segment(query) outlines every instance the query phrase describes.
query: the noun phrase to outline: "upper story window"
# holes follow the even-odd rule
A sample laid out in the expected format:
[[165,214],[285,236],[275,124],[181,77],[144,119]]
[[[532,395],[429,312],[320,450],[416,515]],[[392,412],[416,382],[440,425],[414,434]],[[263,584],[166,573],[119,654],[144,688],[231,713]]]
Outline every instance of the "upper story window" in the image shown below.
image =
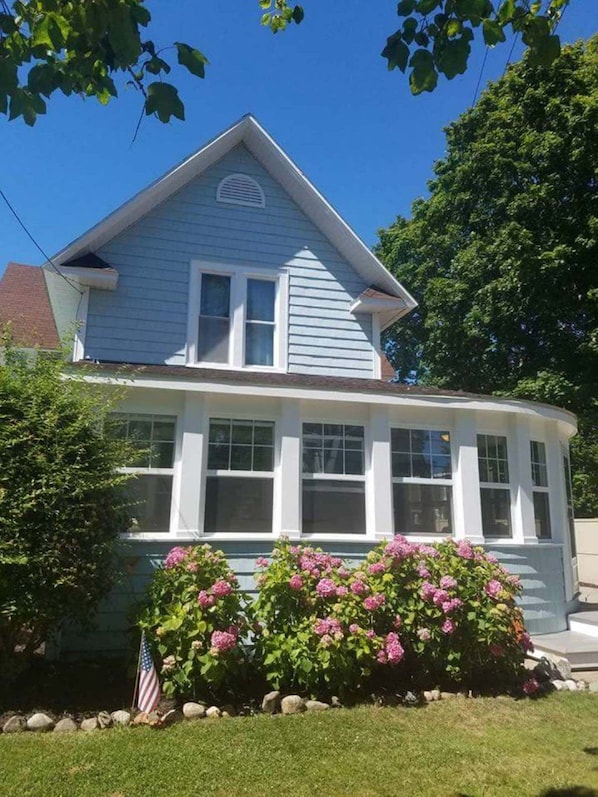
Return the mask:
[[449,432],[417,429],[391,429],[391,440],[393,488],[393,500],[395,533],[414,533],[452,534],[452,483],[451,438]]
[[258,208],[264,208],[266,204],[263,190],[259,183],[253,178],[245,174],[238,173],[230,175],[222,179],[218,186],[216,198],[218,202]]
[[541,539],[549,539],[551,535],[550,512],[547,469],[545,444],[543,442],[531,440],[530,445],[531,468],[533,489],[533,501],[536,536]]
[[488,537],[511,537],[511,505],[508,460],[507,438],[499,435],[480,434],[477,438],[478,448],[478,458],[483,534]]
[[189,365],[203,365],[207,367],[286,370],[286,363],[288,275],[286,271],[217,267],[210,264],[192,263],[188,328],[187,361]]

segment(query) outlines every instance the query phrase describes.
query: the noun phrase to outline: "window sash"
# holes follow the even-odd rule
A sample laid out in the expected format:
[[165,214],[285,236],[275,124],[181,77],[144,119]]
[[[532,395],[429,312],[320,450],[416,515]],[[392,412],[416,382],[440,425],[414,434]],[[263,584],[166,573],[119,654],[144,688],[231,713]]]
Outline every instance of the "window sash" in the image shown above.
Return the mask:
[[533,499],[534,521],[536,536],[539,539],[550,539],[552,536],[551,530],[550,509],[550,503],[549,492],[546,490],[533,490]]
[[128,501],[130,505],[129,510],[132,517],[132,524],[129,530],[132,533],[168,533],[170,529],[170,520],[172,500],[173,475],[169,474],[147,472],[138,474],[136,478],[129,481],[125,487]]
[[448,430],[418,429],[401,427],[391,429],[391,461],[393,478],[402,479],[415,479],[423,481],[442,479],[450,482],[452,478],[452,460],[451,435]]
[[266,474],[264,477],[234,475],[228,472],[220,475],[207,474],[206,487],[204,521],[204,533],[273,533],[273,479]]
[[508,461],[508,442],[506,436],[486,434],[479,434],[477,438],[478,448],[478,466],[480,483],[486,485],[500,485],[505,486],[510,484]]
[[512,534],[511,503],[511,495],[509,487],[490,487],[480,486],[480,499],[482,515],[482,526],[484,536],[490,538],[510,538]]
[[364,535],[366,531],[365,480],[336,479],[332,480],[316,478],[312,479],[304,479],[302,485],[302,531],[303,535],[316,534],[337,534]]
[[174,466],[177,416],[146,413],[112,413],[112,419],[116,424],[120,424],[120,429],[116,429],[116,434],[131,442],[139,451],[139,459],[123,471],[130,472],[137,472],[141,470],[158,470],[162,472],[172,472]]
[[532,478],[533,487],[548,487],[548,479],[545,443],[538,441],[530,440],[530,454]]
[[208,449],[208,472],[245,472],[271,474],[274,469],[275,439],[275,423],[270,421],[224,418],[211,418],[209,422]]
[[332,475],[339,479],[348,476],[364,477],[365,472],[365,427],[360,425],[305,422],[302,428],[302,471],[304,476],[319,476]]
[[433,483],[422,483],[399,481],[393,481],[393,512],[395,533],[412,534],[452,535],[453,526],[452,513],[452,486]]

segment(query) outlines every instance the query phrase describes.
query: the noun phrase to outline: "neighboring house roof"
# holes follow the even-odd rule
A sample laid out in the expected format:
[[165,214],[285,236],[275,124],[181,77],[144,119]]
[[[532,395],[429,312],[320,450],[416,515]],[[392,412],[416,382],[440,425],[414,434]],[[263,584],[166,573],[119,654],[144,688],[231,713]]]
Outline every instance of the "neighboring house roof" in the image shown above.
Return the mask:
[[[385,267],[257,121],[253,116],[247,115],[123,205],[52,258],[54,263],[65,268],[67,274],[72,264],[89,253],[97,250],[210,167],[236,146],[243,144],[282,187],[362,278],[389,299],[395,302],[393,321],[410,311],[418,304],[415,300]],[[371,298],[380,300],[380,296]]]
[[31,348],[55,349],[59,347],[59,338],[51,307],[43,269],[38,267],[13,263],[9,263],[0,281],[0,327],[9,324],[14,342],[20,347]]
[[381,355],[381,380],[388,381],[394,379],[396,375],[396,371],[395,370],[388,359],[383,352]]

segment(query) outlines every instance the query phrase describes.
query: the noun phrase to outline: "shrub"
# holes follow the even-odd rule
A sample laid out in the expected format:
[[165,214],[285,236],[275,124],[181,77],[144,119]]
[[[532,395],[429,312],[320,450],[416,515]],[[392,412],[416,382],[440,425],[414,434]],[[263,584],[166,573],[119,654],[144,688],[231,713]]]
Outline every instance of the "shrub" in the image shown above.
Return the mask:
[[174,547],[168,554],[162,567],[156,570],[149,589],[148,598],[138,623],[141,630],[146,632],[149,643],[159,655],[163,690],[167,696],[198,696],[216,693],[219,688],[233,690],[246,658],[247,615],[243,608],[247,603],[247,596],[239,591],[237,580],[221,551],[213,551],[208,544],[186,548]]
[[279,541],[275,547],[271,563],[261,561],[264,571],[258,577],[259,596],[254,609],[262,631],[256,636],[256,653],[273,687],[305,689],[313,693],[353,692],[373,682],[389,685],[404,683],[429,687],[449,681],[472,689],[490,681],[498,688],[513,687],[519,682],[524,652],[529,643],[515,599],[520,589],[517,579],[506,572],[492,556],[466,542],[449,540],[433,545],[416,544],[398,535],[392,541],[380,543],[356,569],[319,550]]

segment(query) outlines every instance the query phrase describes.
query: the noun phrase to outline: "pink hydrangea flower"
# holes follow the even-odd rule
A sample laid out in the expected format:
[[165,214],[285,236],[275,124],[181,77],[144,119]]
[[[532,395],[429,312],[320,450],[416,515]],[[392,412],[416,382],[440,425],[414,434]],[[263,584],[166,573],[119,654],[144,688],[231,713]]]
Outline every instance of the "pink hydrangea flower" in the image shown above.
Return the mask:
[[437,590],[435,586],[429,582],[424,582],[420,590],[420,595],[423,600],[429,602],[433,600]]
[[320,597],[327,598],[336,596],[336,584],[331,579],[325,578],[320,580],[316,586],[316,592]]
[[366,594],[369,590],[368,586],[362,581],[357,579],[351,583],[350,587],[352,592],[356,595],[360,596]]
[[449,614],[462,606],[463,602],[458,598],[454,598],[443,602],[441,607],[444,614]]
[[485,591],[488,596],[492,598],[497,598],[502,591],[503,587],[501,583],[495,579],[491,579],[485,586]]
[[361,630],[359,625],[355,623],[354,623],[349,626],[349,630],[351,634],[358,634]]
[[402,627],[403,623],[402,617],[398,614],[394,617],[393,624],[393,628],[398,629]]
[[291,589],[297,591],[302,589],[303,585],[303,578],[298,574],[296,574],[291,577],[289,581],[289,585]]
[[523,632],[519,640],[519,644],[525,652],[533,652],[534,648],[529,633]]
[[417,567],[416,570],[418,575],[422,578],[430,578],[431,574],[429,570],[424,565],[420,563]]
[[446,590],[447,589],[451,589],[457,587],[457,582],[455,578],[449,575],[446,575],[441,578],[439,583],[441,588]]
[[387,657],[389,663],[395,664],[401,661],[404,656],[404,649],[400,643],[398,635],[394,631],[387,634],[385,641],[385,649]]
[[489,648],[491,654],[495,657],[500,657],[502,656],[504,652],[502,646],[496,643],[492,643]]
[[443,603],[449,599],[449,595],[446,591],[442,589],[438,589],[435,593],[433,598],[433,602],[437,607],[441,607]]
[[194,573],[198,571],[199,567],[198,563],[196,562],[190,562],[187,566],[186,568],[188,572],[190,572]]
[[382,593],[378,593],[371,596],[366,597],[363,602],[363,605],[366,610],[372,612],[382,606],[385,602],[385,597]]
[[425,628],[422,628],[417,631],[418,638],[422,641],[427,641],[431,638],[431,634],[429,629]]
[[232,587],[226,580],[220,579],[212,585],[211,589],[213,594],[218,597],[224,597],[228,595],[232,592]]
[[330,647],[333,643],[333,637],[328,634],[326,634],[321,637],[320,644],[322,647],[326,648]]
[[446,619],[441,627],[442,632],[447,635],[449,635],[453,633],[455,629],[455,623],[450,619]]
[[522,687],[523,691],[526,695],[530,695],[535,693],[539,690],[540,686],[538,681],[534,678],[530,678],[523,683]]
[[211,651],[212,655],[217,655],[220,653],[226,652],[235,648],[237,644],[237,635],[233,634],[228,631],[214,631],[211,636]]
[[310,573],[313,578],[319,578],[320,576],[320,570],[317,568],[313,568]]
[[351,575],[351,571],[346,568],[342,566],[337,569],[337,574],[339,578],[344,579],[349,578]]
[[506,578],[510,585],[517,588],[521,586],[521,579],[516,575],[510,575]]
[[491,553],[487,553],[486,556],[486,561],[490,562],[491,563],[497,563],[498,559],[495,555]]
[[432,546],[423,544],[419,546],[419,551],[421,555],[428,556],[432,558],[436,558],[440,555],[438,550]]
[[346,597],[349,592],[348,588],[344,586],[338,586],[336,589],[336,597],[340,598],[345,597]]
[[469,542],[465,540],[460,540],[456,545],[456,554],[465,559],[474,559],[474,552]]
[[327,634],[342,634],[342,627],[339,621],[334,618],[318,618],[314,627],[314,632],[320,636]]
[[263,573],[258,575],[255,578],[255,582],[258,587],[262,586],[266,583],[267,579],[267,575]]
[[386,566],[384,562],[376,562],[368,566],[368,572],[372,575],[383,574],[386,570]]
[[377,652],[377,659],[378,663],[382,664],[386,664],[388,661],[387,655],[385,650],[383,649]]
[[300,547],[298,546],[291,546],[289,550],[290,550],[291,555],[296,556],[300,553]]
[[208,594],[205,590],[201,590],[198,596],[197,601],[201,608],[208,608],[214,605],[216,600],[214,596]]
[[256,561],[256,566],[265,568],[269,567],[269,560],[264,557],[258,557]]
[[188,551],[182,547],[176,546],[171,549],[167,555],[164,562],[164,569],[171,569],[175,567],[185,559],[188,555]]
[[375,633],[372,629],[368,629],[370,630],[366,631],[366,637],[370,639],[374,638],[375,637]]

